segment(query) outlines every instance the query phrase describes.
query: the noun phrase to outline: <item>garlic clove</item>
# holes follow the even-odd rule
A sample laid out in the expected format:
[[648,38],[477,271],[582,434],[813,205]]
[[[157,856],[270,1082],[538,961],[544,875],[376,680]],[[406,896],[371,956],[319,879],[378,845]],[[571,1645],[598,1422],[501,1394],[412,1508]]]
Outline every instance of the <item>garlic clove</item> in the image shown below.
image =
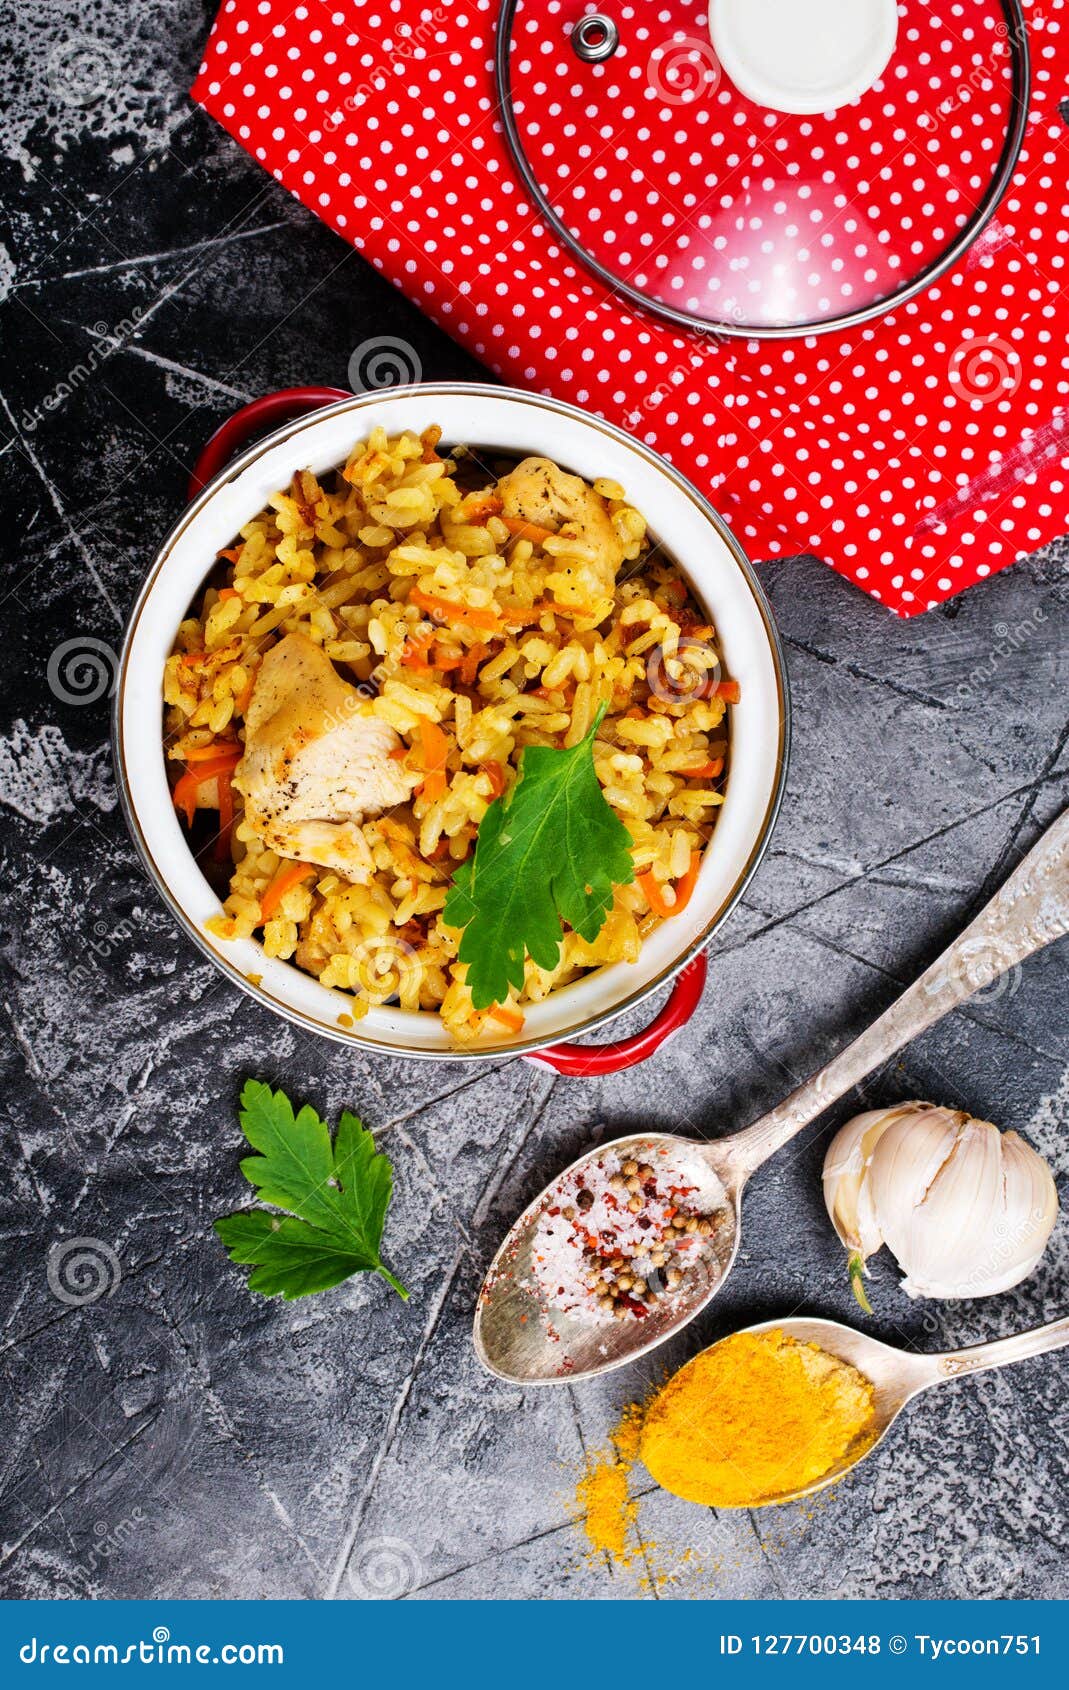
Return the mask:
[[916,1205],[921,1202],[955,1147],[960,1126],[967,1118],[962,1113],[921,1103],[912,1103],[897,1110],[874,1148],[865,1177],[868,1198],[882,1238],[902,1266],[913,1260],[910,1253]]
[[1011,1288],[1034,1272],[1048,1242],[1059,1211],[1057,1191],[1050,1169],[1037,1152],[1013,1131],[1001,1135],[1002,1165],[1002,1200],[984,1273],[974,1272],[969,1277],[970,1288],[963,1294],[970,1296],[993,1295]]
[[[943,1124],[942,1145],[945,1152],[934,1172],[925,1163],[919,1140],[914,1189],[909,1193],[903,1184],[891,1223],[884,1228],[886,1241],[907,1275],[902,1286],[910,1296],[961,1297],[978,1294],[967,1286],[974,1273],[981,1277],[1000,1216],[1002,1175],[1001,1135],[995,1126],[946,1111],[949,1120]],[[937,1125],[932,1121],[929,1148],[936,1157]]]
[[884,1241],[872,1204],[867,1175],[872,1156],[883,1133],[899,1116],[912,1110],[913,1104],[893,1109],[864,1112],[848,1121],[833,1138],[826,1153],[823,1170],[823,1190],[826,1207],[839,1238],[846,1248],[859,1258],[862,1268],[868,1256],[877,1253]]

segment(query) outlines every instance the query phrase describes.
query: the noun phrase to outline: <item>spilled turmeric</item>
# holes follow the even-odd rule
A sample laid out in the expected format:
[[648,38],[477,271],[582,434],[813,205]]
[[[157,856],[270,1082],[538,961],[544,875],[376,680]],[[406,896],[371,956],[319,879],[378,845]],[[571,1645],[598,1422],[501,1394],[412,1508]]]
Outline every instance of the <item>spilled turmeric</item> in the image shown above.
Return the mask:
[[629,1498],[629,1475],[639,1450],[642,1428],[642,1408],[634,1404],[628,1406],[611,1434],[608,1446],[589,1455],[576,1489],[576,1502],[579,1519],[593,1553],[607,1554],[614,1563],[626,1568],[648,1547],[635,1540],[638,1504]]
[[655,1481],[686,1500],[722,1508],[748,1508],[769,1503],[808,1487],[862,1452],[874,1442],[874,1388],[869,1380],[851,1366],[812,1343],[801,1343],[776,1330],[754,1333],[736,1333],[701,1353],[671,1378],[646,1408],[641,1440],[641,1458]]

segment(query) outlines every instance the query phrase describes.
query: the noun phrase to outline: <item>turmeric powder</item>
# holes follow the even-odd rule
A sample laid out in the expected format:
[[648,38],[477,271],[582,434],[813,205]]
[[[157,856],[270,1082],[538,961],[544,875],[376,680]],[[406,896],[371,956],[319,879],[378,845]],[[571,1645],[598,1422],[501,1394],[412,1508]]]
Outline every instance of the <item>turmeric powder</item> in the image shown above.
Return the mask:
[[873,1442],[874,1387],[860,1372],[814,1344],[798,1342],[777,1330],[756,1333],[738,1332],[701,1353],[671,1378],[646,1408],[640,1456],[653,1478],[666,1489],[687,1500],[721,1508],[761,1506],[802,1489],[827,1475],[849,1455],[855,1457]]
[[639,1451],[642,1425],[642,1409],[637,1405],[629,1405],[612,1433],[607,1447],[590,1455],[576,1489],[576,1500],[580,1520],[593,1552],[606,1554],[617,1564],[626,1567],[648,1547],[631,1540],[637,1519],[638,1502],[629,1499],[629,1473]]

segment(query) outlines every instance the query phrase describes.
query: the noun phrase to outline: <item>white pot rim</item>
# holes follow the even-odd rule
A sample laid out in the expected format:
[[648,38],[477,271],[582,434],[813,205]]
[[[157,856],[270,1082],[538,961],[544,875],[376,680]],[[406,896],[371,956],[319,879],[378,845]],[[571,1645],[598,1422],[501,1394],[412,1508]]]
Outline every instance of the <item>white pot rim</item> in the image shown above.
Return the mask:
[[[122,814],[150,879],[177,922],[199,949],[249,997],[294,1025],[360,1049],[416,1059],[467,1062],[505,1059],[546,1049],[558,1041],[584,1037],[642,1003],[669,983],[705,945],[738,903],[764,854],[782,801],[790,746],[791,715],[785,658],[768,602],[746,553],[720,514],[667,460],[613,424],[560,400],[486,383],[440,382],[385,389],[341,399],[283,425],[242,452],[190,502],[161,544],[131,610],[119,658],[113,706],[114,761]],[[265,958],[258,941],[217,941],[188,910],[161,858],[173,858],[173,839],[163,848],[151,835],[158,819],[132,762],[128,741],[135,719],[129,699],[133,663],[163,576],[184,536],[221,496],[264,458],[336,417],[353,415],[352,443],[375,422],[360,426],[363,413],[416,401],[426,404],[426,422],[434,421],[435,402],[471,400],[527,410],[601,436],[672,488],[714,532],[726,555],[719,562],[734,571],[733,592],[744,587],[750,621],[758,617],[775,691],[763,702],[775,728],[774,766],[758,824],[731,870],[730,880],[700,927],[650,976],[605,1005],[551,1032],[459,1048],[406,1043],[406,1023],[441,1020],[430,1012],[418,1016],[382,1007],[346,1028],[336,1018],[351,1001],[347,994],[330,993],[335,1013],[316,1013],[287,1000],[283,970],[323,995],[329,991],[291,964]],[[549,995],[547,1005],[617,971],[641,965],[613,964]],[[672,548],[670,554],[701,603],[709,604],[709,592],[696,581],[694,565]],[[477,427],[468,438],[475,444],[512,451],[514,447],[480,439]],[[185,874],[191,863],[204,888],[208,886],[183,840]],[[541,441],[524,449],[554,455],[543,427]],[[194,599],[208,569],[197,579],[190,576],[187,603]],[[710,605],[720,641],[724,633],[723,617]],[[158,770],[166,785],[161,734]],[[290,450],[291,473],[305,463]],[[532,440],[540,435],[536,416],[530,417]],[[255,952],[257,980],[246,965]],[[716,852],[716,828],[705,858]],[[168,651],[178,624],[167,629]],[[656,535],[660,524],[644,510]],[[172,806],[168,817],[180,834]]]

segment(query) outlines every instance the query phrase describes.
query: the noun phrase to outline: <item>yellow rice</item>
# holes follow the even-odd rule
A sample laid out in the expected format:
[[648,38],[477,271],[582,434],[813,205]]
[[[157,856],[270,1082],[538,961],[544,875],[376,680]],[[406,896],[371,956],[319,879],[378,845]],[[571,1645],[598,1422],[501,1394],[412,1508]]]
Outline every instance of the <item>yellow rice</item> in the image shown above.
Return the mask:
[[[449,744],[446,795],[429,800],[418,789],[410,802],[362,824],[376,864],[372,883],[357,887],[324,868],[287,891],[261,932],[267,955],[290,960],[351,997],[342,1025],[395,998],[405,1010],[438,1011],[458,1044],[520,1031],[523,1006],[605,963],[636,962],[643,940],[659,920],[639,882],[616,890],[614,907],[593,945],[566,931],[557,968],[548,972],[528,960],[524,988],[498,1010],[474,1012],[457,954],[460,935],[442,925],[441,914],[452,870],[473,851],[478,825],[499,788],[513,783],[524,745],[572,746],[586,734],[601,701],[609,706],[595,743],[595,768],[606,797],[631,833],[636,876],[651,874],[669,914],[677,883],[707,844],[724,784],[715,766],[726,754],[725,702],[700,681],[719,675],[714,632],[690,597],[677,568],[647,540],[645,520],[614,482],[595,481],[627,557],[611,599],[600,597],[596,564],[582,537],[514,538],[498,516],[482,514],[478,490],[497,479],[466,455],[438,456],[438,429],[390,438],[379,428],[355,448],[345,468],[320,480],[304,470],[244,527],[179,632],[164,675],[165,746],[176,781],[189,754],[220,744],[241,749],[244,715],[264,651],[285,634],[299,632],[322,646],[346,679],[367,685],[374,712],[395,728],[419,769],[421,718],[440,724]],[[248,938],[260,930],[262,896],[284,865],[243,820],[239,808],[226,851],[224,914],[208,924],[223,939]],[[197,806],[218,808],[217,780],[197,786]],[[413,591],[440,602],[431,608],[410,601]]]

